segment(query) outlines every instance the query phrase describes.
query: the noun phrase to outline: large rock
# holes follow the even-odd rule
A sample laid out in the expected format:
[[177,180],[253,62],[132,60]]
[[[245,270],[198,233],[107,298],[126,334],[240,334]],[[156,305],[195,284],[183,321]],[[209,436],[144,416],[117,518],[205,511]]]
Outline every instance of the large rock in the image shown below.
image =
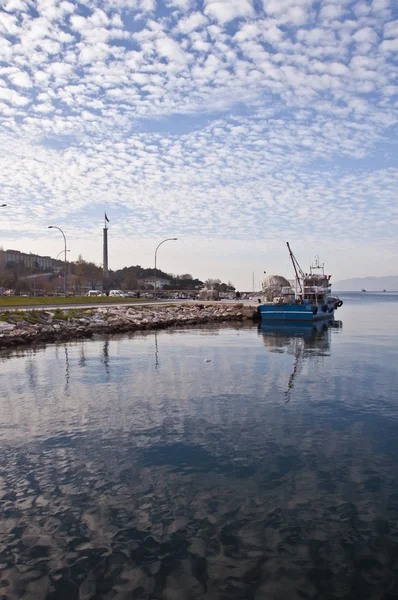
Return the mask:
[[10,331],[14,330],[16,326],[13,324],[1,321],[0,322],[0,333],[10,332]]

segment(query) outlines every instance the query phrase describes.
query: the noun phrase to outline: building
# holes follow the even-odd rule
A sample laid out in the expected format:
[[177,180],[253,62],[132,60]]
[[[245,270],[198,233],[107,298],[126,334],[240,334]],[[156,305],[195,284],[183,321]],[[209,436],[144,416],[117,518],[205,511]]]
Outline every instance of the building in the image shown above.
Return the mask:
[[6,268],[5,267],[11,264],[18,265],[22,264],[26,268],[40,269],[46,271],[50,271],[54,269],[56,262],[57,261],[49,256],[42,256],[30,253],[25,253],[15,250],[7,249],[9,250],[0,250],[0,267]]
[[149,277],[139,278],[137,280],[138,286],[139,288],[143,288],[145,286],[151,286],[155,289],[155,280],[156,282],[156,289],[161,289],[163,288],[171,282],[167,279],[151,276],[147,276]]

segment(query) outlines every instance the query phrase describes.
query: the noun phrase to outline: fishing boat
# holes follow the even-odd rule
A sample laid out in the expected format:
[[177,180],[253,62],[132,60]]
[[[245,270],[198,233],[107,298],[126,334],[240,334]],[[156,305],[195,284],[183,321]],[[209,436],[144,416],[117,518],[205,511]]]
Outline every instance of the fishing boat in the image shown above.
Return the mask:
[[[324,273],[324,265],[319,263],[319,258],[310,268],[310,273],[304,273],[292,251],[288,242],[286,242],[295,273],[295,280],[293,285],[284,285],[287,281],[283,277],[273,276],[266,281],[263,287],[264,296],[261,300],[257,310],[262,320],[285,321],[309,321],[332,320],[337,309],[343,305],[343,301],[336,296],[332,295],[330,282],[331,276]],[[279,285],[266,285],[271,281],[280,281]]]

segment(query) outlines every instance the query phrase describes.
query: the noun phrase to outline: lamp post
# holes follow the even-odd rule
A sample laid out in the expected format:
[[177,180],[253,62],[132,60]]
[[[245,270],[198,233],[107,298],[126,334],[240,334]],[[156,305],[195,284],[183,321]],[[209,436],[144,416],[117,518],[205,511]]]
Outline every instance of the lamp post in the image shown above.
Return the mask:
[[[60,254],[64,253],[64,250],[61,250],[58,254],[55,260],[58,260],[58,258],[60,255]],[[67,251],[68,252],[70,252],[69,248]]]
[[66,256],[67,252],[66,243],[66,239],[65,235],[63,231],[60,227],[56,226],[48,226],[48,228],[53,228],[57,229],[62,233],[64,240],[64,245],[65,243],[64,250],[64,264],[65,262],[64,271],[64,293],[65,299],[67,296],[67,263]]
[[157,264],[157,252],[159,247],[164,243],[168,241],[175,241],[178,239],[176,238],[166,238],[157,245],[155,252],[155,270],[154,289],[154,298],[156,299],[156,282]]

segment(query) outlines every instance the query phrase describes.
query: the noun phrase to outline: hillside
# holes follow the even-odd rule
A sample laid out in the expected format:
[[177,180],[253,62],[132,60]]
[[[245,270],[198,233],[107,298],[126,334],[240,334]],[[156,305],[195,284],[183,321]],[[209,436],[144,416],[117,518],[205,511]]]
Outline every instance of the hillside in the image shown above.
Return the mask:
[[391,291],[398,291],[398,276],[388,276],[384,277],[376,277],[354,278],[333,282],[333,290],[338,291],[360,291],[364,289],[368,291],[380,291],[384,290]]

